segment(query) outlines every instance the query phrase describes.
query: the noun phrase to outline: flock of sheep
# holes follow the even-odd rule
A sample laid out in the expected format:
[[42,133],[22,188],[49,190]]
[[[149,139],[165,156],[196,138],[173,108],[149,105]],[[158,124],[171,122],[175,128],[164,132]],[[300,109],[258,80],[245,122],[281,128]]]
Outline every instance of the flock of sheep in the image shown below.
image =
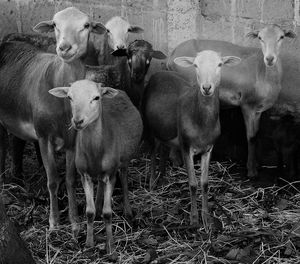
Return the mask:
[[[143,31],[140,27],[132,26],[121,17],[114,17],[105,24],[91,20],[87,15],[72,6],[56,13],[52,20],[41,22],[33,28],[40,33],[56,32],[56,54],[43,51],[27,42],[17,41],[17,37],[3,41],[0,47],[0,150],[0,168],[4,173],[5,149],[4,136],[7,130],[15,136],[14,143],[13,168],[20,173],[22,161],[22,147],[27,140],[38,142],[42,161],[46,171],[50,202],[49,224],[51,229],[59,225],[59,214],[57,196],[60,181],[56,166],[55,151],[63,148],[66,152],[66,183],[69,205],[69,216],[74,237],[78,235],[79,229],[76,196],[74,187],[76,171],[80,174],[86,198],[87,237],[85,246],[94,247],[93,224],[95,217],[103,217],[106,229],[106,252],[115,256],[112,228],[112,195],[117,175],[121,180],[125,215],[129,220],[133,217],[128,197],[127,167],[142,141],[147,141],[151,147],[151,165],[150,188],[154,186],[156,180],[156,151],[161,147],[162,170],[167,155],[175,162],[184,162],[188,173],[191,201],[190,221],[193,226],[199,224],[197,204],[197,179],[195,174],[193,156],[201,154],[201,178],[202,204],[201,217],[205,230],[209,230],[210,226],[207,194],[208,190],[208,173],[211,154],[215,142],[221,132],[219,110],[224,105],[241,106],[247,132],[248,150],[248,177],[258,176],[255,155],[256,137],[262,112],[278,105],[281,113],[298,113],[299,92],[295,91],[295,83],[291,83],[291,76],[295,71],[291,63],[293,56],[288,54],[280,55],[280,47],[285,38],[295,38],[295,33],[275,25],[268,26],[259,31],[253,31],[247,36],[259,39],[262,49],[238,46],[225,41],[207,40],[189,40],[179,45],[168,57],[167,70],[154,73],[144,88],[144,81],[152,58],[167,59],[163,53],[153,49],[151,44],[141,39],[127,44],[128,33],[139,33]],[[101,61],[106,63],[105,69],[116,89],[106,86],[107,80],[97,79],[97,67],[85,66],[95,59],[93,44],[89,41],[90,33],[106,34],[106,44],[112,52],[101,55]],[[94,201],[94,182],[99,186]]]

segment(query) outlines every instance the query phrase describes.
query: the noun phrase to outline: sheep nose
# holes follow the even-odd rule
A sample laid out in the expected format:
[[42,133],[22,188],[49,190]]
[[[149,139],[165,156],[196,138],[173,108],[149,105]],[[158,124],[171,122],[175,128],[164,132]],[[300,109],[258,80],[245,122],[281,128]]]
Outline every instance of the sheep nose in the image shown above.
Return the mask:
[[131,77],[131,78],[136,79],[137,78],[137,74],[134,72],[132,72]]
[[67,43],[64,43],[59,46],[60,51],[65,52],[69,51],[71,49],[71,45]]
[[125,49],[125,45],[123,44],[119,44],[118,46],[117,44],[117,49]]
[[266,57],[266,60],[268,65],[272,65],[274,61],[274,56],[270,55]]
[[202,85],[202,87],[205,93],[208,94],[209,94],[210,91],[212,87],[211,84],[204,84],[206,85]]
[[75,118],[73,121],[76,128],[79,128],[80,127],[84,120],[83,119],[79,120],[75,120]]

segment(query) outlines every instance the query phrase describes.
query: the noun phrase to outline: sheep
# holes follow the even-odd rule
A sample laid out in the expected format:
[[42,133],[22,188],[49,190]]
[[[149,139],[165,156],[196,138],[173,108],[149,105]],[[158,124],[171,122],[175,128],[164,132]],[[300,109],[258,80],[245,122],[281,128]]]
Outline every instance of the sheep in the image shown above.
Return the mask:
[[[64,147],[66,151],[66,184],[69,201],[69,217],[72,224],[72,230],[75,237],[79,231],[76,198],[74,187],[75,181],[74,176],[75,172],[74,143],[75,131],[69,129],[68,124],[71,112],[66,104],[60,100],[50,95],[47,91],[55,87],[66,85],[79,79],[83,79],[85,75],[85,66],[81,59],[86,52],[90,31],[102,35],[107,29],[99,22],[92,22],[87,15],[76,8],[70,7],[55,14],[52,20],[41,22],[34,27],[35,31],[42,33],[55,31],[56,39],[56,54],[46,53],[28,44],[20,42],[3,42],[0,46],[0,120],[2,126],[14,135],[24,140],[38,141],[47,177],[47,182],[50,198],[50,212],[49,219],[50,229],[57,227],[59,222],[59,214],[57,196],[60,178],[57,172],[54,152]],[[0,152],[4,154],[3,140],[0,140]],[[4,167],[3,154],[0,163],[0,168]]]
[[175,59],[175,63],[183,67],[195,66],[197,78],[197,86],[193,87],[176,72],[168,71],[157,72],[151,77],[145,90],[142,102],[142,112],[145,129],[148,133],[148,139],[152,141],[154,139],[176,150],[180,150],[187,169],[189,180],[191,199],[191,209],[190,220],[192,225],[198,225],[199,220],[198,215],[196,199],[197,189],[197,180],[195,174],[194,167],[193,156],[197,154],[201,154],[201,178],[202,200],[202,218],[203,224],[206,230],[208,229],[208,204],[207,200],[208,182],[208,172],[211,153],[214,144],[220,133],[219,112],[219,86],[221,75],[221,66],[225,65],[232,66],[240,62],[240,58],[231,56],[221,57],[218,53],[208,50],[197,53],[197,57],[179,57]]
[[[55,88],[49,91],[52,95],[63,98],[68,98],[70,102],[72,110],[72,126],[77,130],[75,163],[78,171],[81,177],[86,197],[86,205],[87,228],[86,246],[90,247],[94,246],[93,232],[93,223],[96,211],[95,207],[93,191],[93,181],[98,181],[97,197],[100,189],[104,189],[104,194],[103,211],[102,204],[96,202],[96,206],[100,206],[100,212],[103,212],[103,218],[105,223],[107,239],[106,245],[107,253],[112,254],[114,247],[112,233],[112,218],[111,199],[115,183],[117,170],[121,167],[121,181],[125,182],[124,188],[128,193],[126,169],[131,158],[134,154],[139,144],[142,133],[142,121],[139,113],[124,92],[108,87],[101,87],[101,84],[93,82],[89,80],[80,80],[72,84],[71,87],[61,87]],[[124,202],[124,206],[129,206],[128,200]],[[103,200],[103,194],[100,190],[101,196]]]
[[128,48],[124,49],[120,49],[112,52],[112,56],[124,57],[128,57],[113,65],[105,65],[98,67],[88,67],[86,78],[98,82],[102,82],[106,85],[110,85],[114,88],[125,91],[135,106],[139,108],[140,103],[144,87],[144,80],[151,62],[152,58],[160,59],[164,59],[167,57],[161,51],[153,50],[152,45],[148,42],[144,40],[135,40],[129,44]]
[[119,67],[121,76],[121,89],[125,91],[135,106],[139,108],[140,103],[142,95],[144,88],[144,83],[145,77],[149,68],[152,58],[160,59],[165,59],[166,55],[161,52],[157,50],[153,50],[152,45],[148,42],[144,40],[135,40],[129,44],[128,48],[114,51],[112,55],[120,57],[126,56],[128,60],[124,60],[119,63]]
[[195,79],[195,73],[190,69],[183,69],[177,66],[174,62],[175,58],[181,56],[193,56],[198,52],[208,48],[220,53],[234,55],[243,58],[243,62],[238,67],[225,70],[222,76],[220,93],[220,97],[222,104],[241,107],[247,132],[248,153],[247,168],[247,174],[249,178],[255,178],[257,175],[255,152],[256,137],[259,127],[259,121],[262,113],[272,107],[277,100],[281,92],[282,88],[281,84],[285,74],[284,68],[289,68],[281,65],[285,64],[285,58],[280,56],[280,48],[285,38],[295,38],[296,34],[291,30],[284,30],[276,25],[270,25],[258,31],[253,31],[247,34],[248,37],[259,40],[261,45],[261,49],[257,48],[243,47],[225,41],[192,39],[184,42],[175,48],[169,57],[167,65],[168,69],[178,71],[185,75],[185,78],[190,81]]

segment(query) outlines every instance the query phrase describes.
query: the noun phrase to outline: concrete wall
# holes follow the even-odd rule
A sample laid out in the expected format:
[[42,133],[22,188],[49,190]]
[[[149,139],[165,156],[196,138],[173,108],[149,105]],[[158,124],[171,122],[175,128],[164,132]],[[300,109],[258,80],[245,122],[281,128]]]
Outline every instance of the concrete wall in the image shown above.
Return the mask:
[[[252,41],[245,39],[244,35],[250,30],[259,28],[268,23],[277,23],[287,28],[292,28],[300,34],[299,29],[300,23],[299,8],[300,0],[74,0],[70,1],[56,0],[0,0],[0,37],[8,33],[15,32],[23,32],[27,33],[32,32],[31,28],[41,20],[51,19],[54,13],[68,6],[74,5],[91,15],[95,20],[99,20],[104,23],[111,17],[115,15],[121,15],[128,18],[131,23],[140,25],[145,29],[145,33],[138,35],[132,36],[132,39],[143,38],[151,42],[155,48],[167,53],[171,51],[177,44],[187,39],[195,37],[213,39],[221,39],[244,45],[252,46],[257,45],[257,41]],[[285,48],[296,50],[300,46],[299,40],[291,41],[285,43]],[[94,37],[96,42],[100,41],[101,37]]]

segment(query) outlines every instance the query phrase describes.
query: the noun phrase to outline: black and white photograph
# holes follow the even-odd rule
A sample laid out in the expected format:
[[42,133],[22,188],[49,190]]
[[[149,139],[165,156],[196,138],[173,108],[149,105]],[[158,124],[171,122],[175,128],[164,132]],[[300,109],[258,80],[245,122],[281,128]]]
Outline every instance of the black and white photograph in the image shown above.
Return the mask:
[[300,264],[300,0],[0,0],[0,264],[285,264]]

